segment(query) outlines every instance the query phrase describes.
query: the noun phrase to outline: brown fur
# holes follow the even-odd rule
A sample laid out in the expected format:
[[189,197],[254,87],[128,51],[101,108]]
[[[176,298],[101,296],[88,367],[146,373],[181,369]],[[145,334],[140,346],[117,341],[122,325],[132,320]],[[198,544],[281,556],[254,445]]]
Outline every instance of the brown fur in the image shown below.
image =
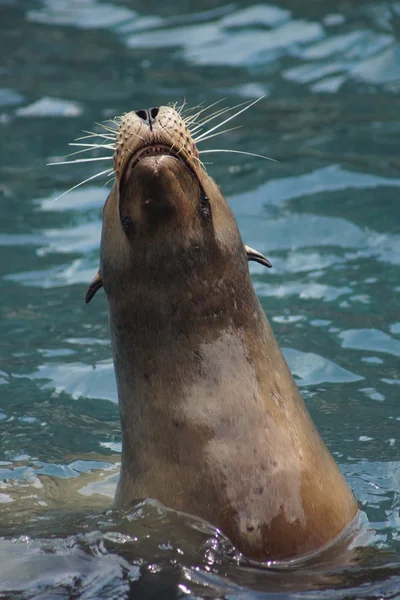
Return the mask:
[[[293,557],[318,548],[337,536],[358,511],[354,496],[314,426],[253,289],[247,263],[248,258],[233,215],[223,195],[197,159],[197,150],[182,120],[172,108],[161,107],[151,126],[135,113],[127,113],[121,124],[115,155],[116,181],[104,208],[100,276],[94,280],[91,297],[103,282],[108,301],[112,344],[120,407],[123,445],[121,475],[116,497],[117,503],[126,504],[143,497],[153,497],[170,507],[199,515],[220,528],[247,556],[260,559]],[[131,169],[141,148],[161,144],[176,156],[157,155],[145,157]]]

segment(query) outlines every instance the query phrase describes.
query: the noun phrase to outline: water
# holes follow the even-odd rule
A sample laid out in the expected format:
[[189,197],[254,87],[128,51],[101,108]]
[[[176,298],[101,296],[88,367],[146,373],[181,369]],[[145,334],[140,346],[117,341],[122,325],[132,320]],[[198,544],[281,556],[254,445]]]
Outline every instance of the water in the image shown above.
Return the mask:
[[[399,2],[301,3],[288,0],[277,4],[225,3],[218,1],[156,3],[88,0],[0,0],[1,74],[0,101],[1,155],[1,246],[0,483],[0,598],[226,598],[238,600],[279,597],[336,598],[393,598],[400,595],[400,461],[399,457],[400,255],[399,165],[400,9]],[[253,282],[319,429],[355,492],[369,524],[363,526],[368,535],[360,564],[343,564],[329,557],[291,569],[277,569],[241,563],[229,543],[208,524],[188,516],[175,514],[150,501],[140,502],[126,513],[110,509],[118,473],[120,445],[119,420],[104,296],[100,292],[88,307],[83,302],[87,284],[97,270],[102,205],[108,192],[97,179],[54,202],[53,198],[109,163],[50,168],[45,165],[66,155],[69,142],[96,123],[131,109],[187,100],[190,106],[222,99],[230,106],[262,95],[266,98],[237,119],[242,128],[205,143],[203,147],[236,149],[272,156],[279,164],[231,154],[206,154],[209,171],[222,187],[235,212],[245,242],[266,254],[274,265],[269,271],[252,264]]]

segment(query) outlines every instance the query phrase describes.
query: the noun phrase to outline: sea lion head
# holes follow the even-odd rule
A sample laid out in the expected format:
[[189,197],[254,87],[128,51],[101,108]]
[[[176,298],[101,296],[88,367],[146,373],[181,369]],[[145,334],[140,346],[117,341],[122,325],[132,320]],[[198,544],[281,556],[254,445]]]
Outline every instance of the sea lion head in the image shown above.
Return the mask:
[[173,107],[164,106],[147,110],[130,111],[121,118],[115,141],[114,162],[115,182],[104,207],[101,252],[101,269],[90,284],[86,297],[87,303],[108,278],[107,293],[124,288],[134,269],[137,278],[139,269],[151,280],[153,274],[159,282],[174,275],[177,270],[186,273],[210,261],[216,265],[218,256],[223,261],[229,261],[232,253],[244,259],[256,261],[268,267],[272,264],[260,253],[242,243],[234,217],[220,189],[207,172],[200,160],[196,144],[184,119]]
[[101,249],[101,276],[97,275],[89,288],[86,300],[90,299],[103,283],[108,297],[112,295],[114,288],[118,294],[134,276],[136,283],[141,274],[148,280],[164,282],[170,277],[194,275],[205,264],[213,263],[220,273],[233,253],[246,264],[248,258],[254,260],[254,252],[243,245],[234,217],[221,191],[202,165],[196,145],[184,120],[174,108],[165,106],[146,110],[131,111],[122,117],[116,136],[114,158],[115,182],[104,207]]

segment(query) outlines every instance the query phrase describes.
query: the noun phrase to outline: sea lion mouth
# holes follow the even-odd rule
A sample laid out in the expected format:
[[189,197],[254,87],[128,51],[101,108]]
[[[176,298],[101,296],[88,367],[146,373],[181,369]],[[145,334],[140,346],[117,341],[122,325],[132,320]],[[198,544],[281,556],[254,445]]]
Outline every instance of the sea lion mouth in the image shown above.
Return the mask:
[[127,163],[121,175],[120,182],[120,189],[127,183],[135,168],[143,159],[153,156],[169,156],[181,162],[194,174],[192,170],[180,154],[167,146],[162,144],[152,144],[143,146],[135,152]]

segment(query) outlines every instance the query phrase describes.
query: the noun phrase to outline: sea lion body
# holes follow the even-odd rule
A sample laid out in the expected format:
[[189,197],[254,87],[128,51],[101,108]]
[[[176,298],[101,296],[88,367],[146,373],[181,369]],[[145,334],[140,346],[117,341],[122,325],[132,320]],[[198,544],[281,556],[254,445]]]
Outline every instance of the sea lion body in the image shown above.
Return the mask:
[[172,107],[128,113],[121,121],[114,158],[116,180],[104,208],[99,279],[94,282],[91,296],[103,283],[108,301],[112,345],[122,425],[122,468],[115,502],[125,505],[139,498],[153,497],[172,508],[199,515],[221,529],[246,556],[265,560],[289,558],[318,549],[338,535],[357,513],[357,503],[345,480],[315,428],[252,286],[248,267],[249,249],[244,247],[234,216],[221,192],[199,161],[196,147],[182,119]]

